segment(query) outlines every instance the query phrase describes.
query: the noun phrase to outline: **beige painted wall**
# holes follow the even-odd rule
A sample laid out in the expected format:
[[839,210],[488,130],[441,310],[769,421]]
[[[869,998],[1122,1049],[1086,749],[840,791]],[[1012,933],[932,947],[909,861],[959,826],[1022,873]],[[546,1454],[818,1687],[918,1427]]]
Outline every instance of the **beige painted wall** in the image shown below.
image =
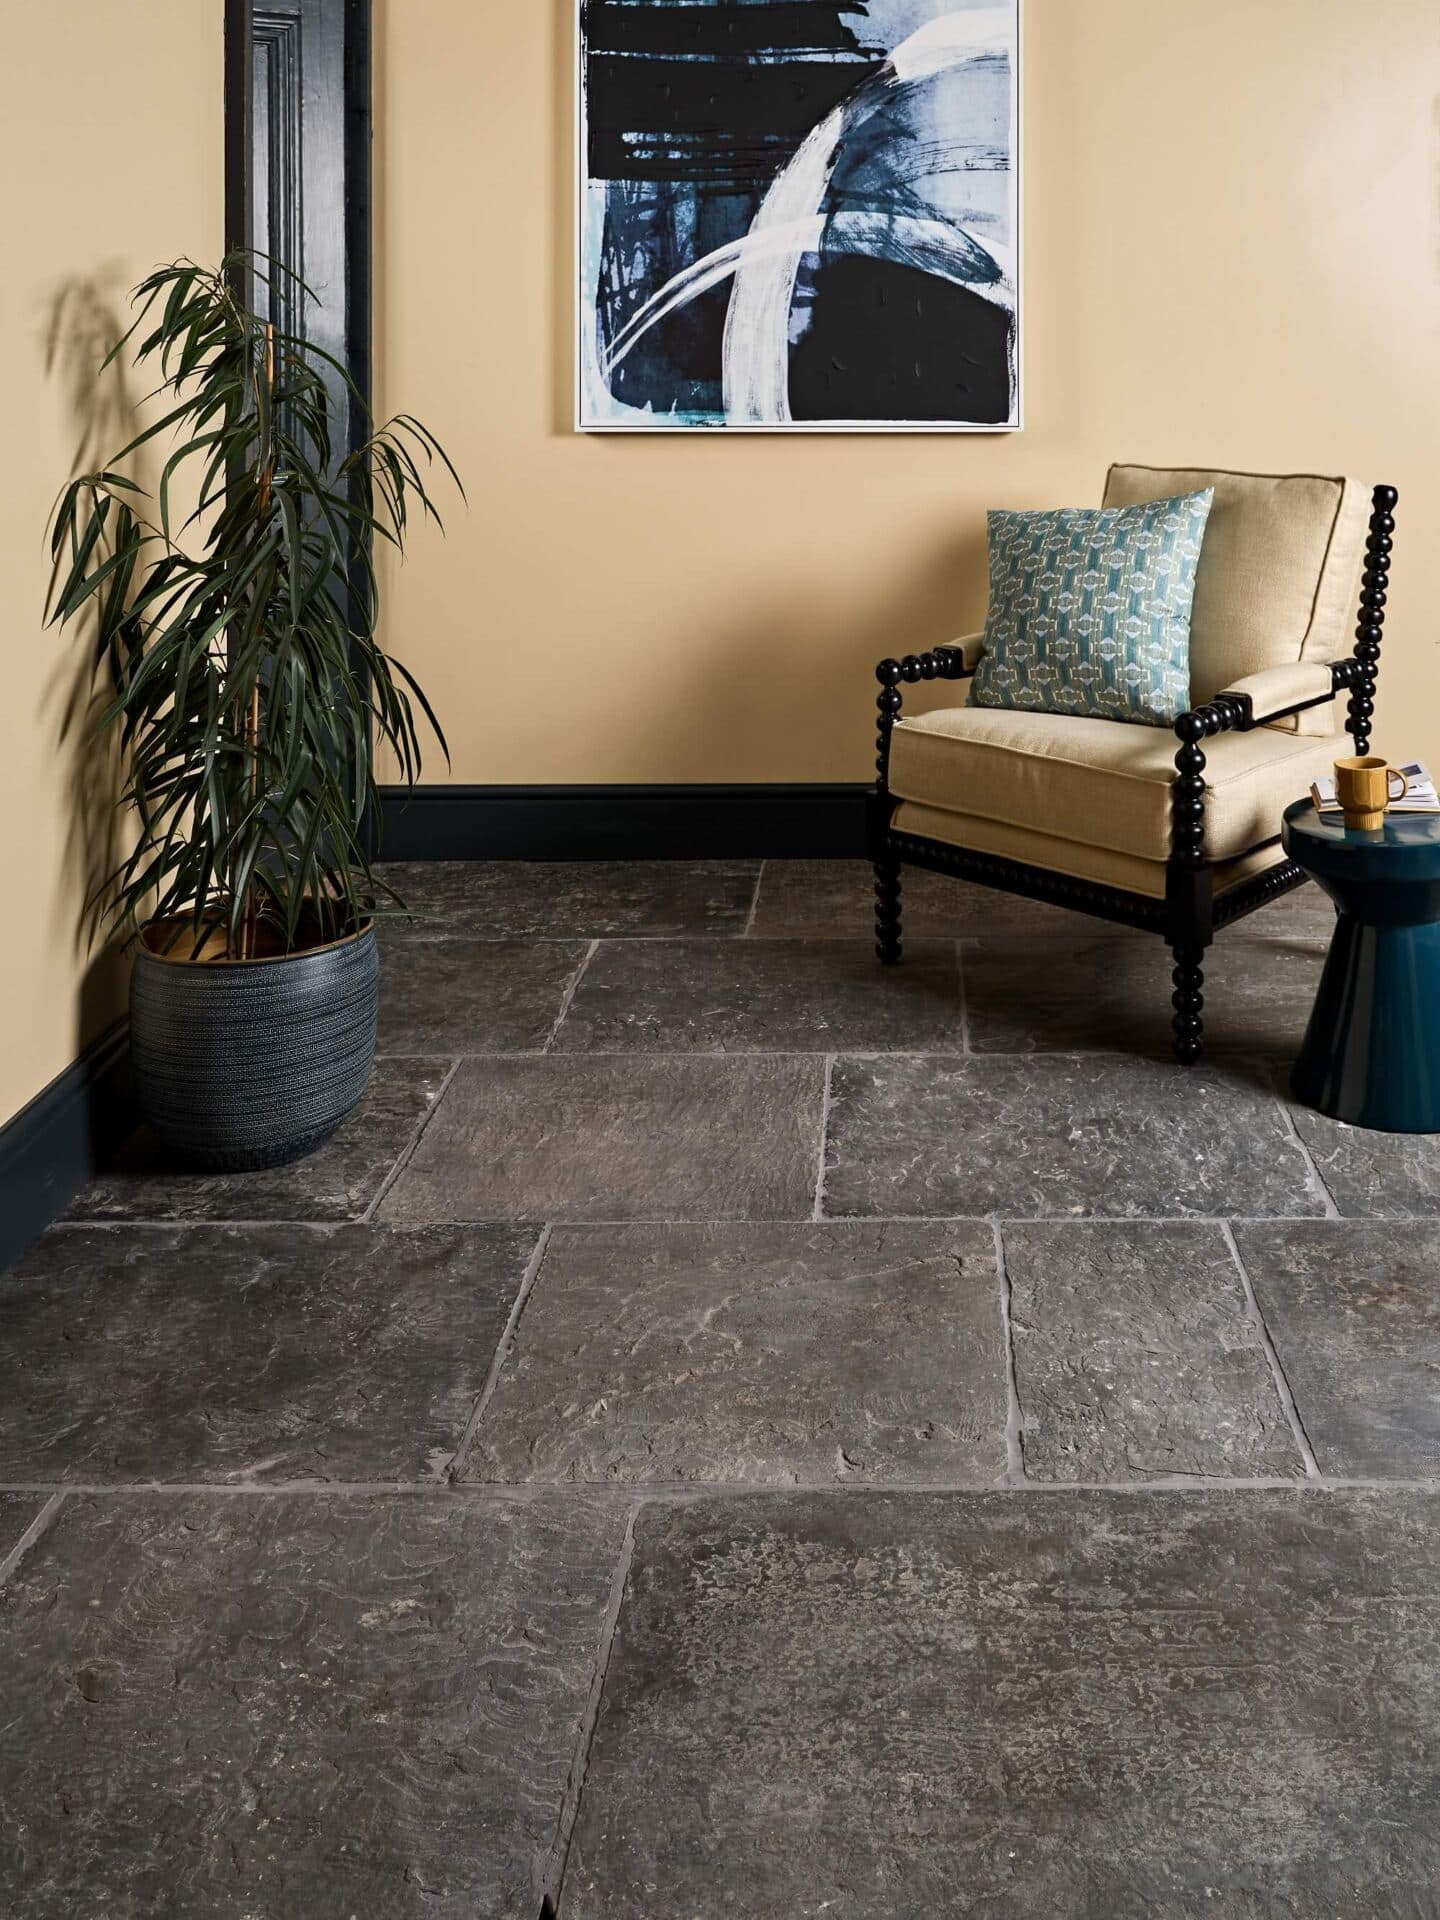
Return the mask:
[[572,434],[572,0],[377,0],[379,399],[417,411],[451,443],[473,503],[444,546],[426,536],[392,582],[390,641],[420,673],[447,721],[457,780],[475,782],[831,780],[869,774],[874,660],[941,640],[975,623],[984,606],[983,509],[1096,501],[1109,460],[1344,472],[1397,483],[1402,495],[1379,743],[1440,758],[1440,619],[1440,138],[1440,7],[1416,0],[1028,0],[1024,68],[1027,430],[1015,437],[580,438]]
[[59,737],[76,655],[72,642],[41,626],[47,572],[42,532],[79,440],[68,348],[51,374],[45,371],[45,340],[57,293],[68,281],[87,298],[71,300],[65,334],[71,345],[154,263],[184,253],[214,259],[222,248],[222,0],[47,0],[44,6],[13,9],[0,68],[0,178],[4,183],[4,272],[0,276],[0,362],[6,370],[5,454],[0,463],[0,643],[4,656],[0,727],[0,885],[5,936],[0,941],[0,1123],[41,1090],[122,1009],[123,973],[113,961],[95,961],[77,937],[79,909],[101,827],[77,801],[78,741]]

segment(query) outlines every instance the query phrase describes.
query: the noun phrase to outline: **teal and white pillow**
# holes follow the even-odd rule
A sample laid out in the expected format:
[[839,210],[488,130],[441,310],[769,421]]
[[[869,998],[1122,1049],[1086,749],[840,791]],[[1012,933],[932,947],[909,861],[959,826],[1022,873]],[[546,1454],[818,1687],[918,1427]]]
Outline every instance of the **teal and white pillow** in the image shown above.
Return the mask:
[[1190,706],[1189,639],[1196,569],[1214,493],[1206,491],[1125,508],[990,512],[988,518],[990,597],[982,657],[971,685],[971,704],[1168,725]]

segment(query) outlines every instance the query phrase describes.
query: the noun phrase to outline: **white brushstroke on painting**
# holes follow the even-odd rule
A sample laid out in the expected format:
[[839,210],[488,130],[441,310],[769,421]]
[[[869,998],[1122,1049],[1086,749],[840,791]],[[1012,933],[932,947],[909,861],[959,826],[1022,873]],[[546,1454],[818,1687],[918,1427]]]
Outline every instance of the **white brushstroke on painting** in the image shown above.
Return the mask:
[[[764,424],[788,420],[789,315],[803,252],[791,247],[778,254],[762,253],[738,266],[725,325],[722,362],[725,415],[730,422]],[[815,127],[769,189],[751,226],[754,237],[819,216],[853,105],[864,98],[869,84]]]
[[[874,78],[818,124],[770,187],[751,227],[752,234],[792,226],[819,215],[845,134],[881,105],[892,88],[926,79],[973,59],[1009,48],[1013,16],[1008,7],[946,15],[925,25],[896,47]],[[723,369],[724,410],[727,423],[744,426],[777,426],[791,422],[788,394],[789,318],[803,251],[793,249],[742,257],[737,267],[724,334]]]
[[[1014,290],[1010,250],[993,241],[982,243],[962,228],[919,217],[844,213],[829,219],[829,245],[836,251],[893,259],[902,253],[930,273],[967,288],[1009,311],[1013,310]],[[827,222],[817,217],[760,234],[753,230],[684,268],[634,313],[599,364],[607,379],[654,325],[737,272],[740,262],[754,254],[794,254],[798,258],[819,247]],[[982,278],[974,271],[978,259],[997,268],[997,278]]]
[[824,219],[819,216],[762,234],[752,231],[702,257],[676,275],[642,305],[619,332],[601,363],[607,376],[622,363],[647,331],[670,313],[727,279],[736,271],[740,258],[752,250],[802,254],[819,246],[824,228]]

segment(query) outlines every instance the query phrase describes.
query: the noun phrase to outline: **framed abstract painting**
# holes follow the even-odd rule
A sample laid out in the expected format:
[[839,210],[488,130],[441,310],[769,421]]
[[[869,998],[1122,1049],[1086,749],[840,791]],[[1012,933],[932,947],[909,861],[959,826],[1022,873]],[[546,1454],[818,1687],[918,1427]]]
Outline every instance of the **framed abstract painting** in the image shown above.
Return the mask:
[[579,127],[577,427],[583,431],[1005,431],[1021,426],[1019,0],[579,0]]

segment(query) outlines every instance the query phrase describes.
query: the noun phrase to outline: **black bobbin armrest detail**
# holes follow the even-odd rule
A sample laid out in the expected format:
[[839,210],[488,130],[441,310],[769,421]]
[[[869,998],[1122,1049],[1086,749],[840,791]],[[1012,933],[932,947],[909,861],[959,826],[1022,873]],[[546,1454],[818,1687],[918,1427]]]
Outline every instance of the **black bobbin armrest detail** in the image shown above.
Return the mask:
[[972,677],[974,669],[967,665],[963,647],[942,646],[918,655],[908,654],[899,659],[887,658],[878,663],[875,672],[882,689],[877,699],[877,789],[884,791],[888,773],[888,758],[891,732],[903,706],[900,684],[939,679],[952,681]]

